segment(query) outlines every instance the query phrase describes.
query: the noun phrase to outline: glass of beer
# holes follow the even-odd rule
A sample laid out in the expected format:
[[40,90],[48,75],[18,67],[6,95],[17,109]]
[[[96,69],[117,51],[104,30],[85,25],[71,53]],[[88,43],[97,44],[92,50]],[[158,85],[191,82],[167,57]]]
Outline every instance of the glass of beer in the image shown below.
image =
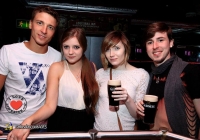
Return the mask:
[[117,87],[121,87],[121,80],[109,80],[108,83],[108,87],[107,85],[108,89],[107,87],[108,91],[109,102],[109,106],[119,106],[119,101],[115,101],[113,97],[112,96],[112,92],[115,91],[116,86]]
[[143,122],[147,124],[153,124],[154,122],[154,120],[157,108],[158,97],[154,95],[145,95],[143,100],[144,104],[143,103],[144,109],[144,113],[145,115],[143,119]]

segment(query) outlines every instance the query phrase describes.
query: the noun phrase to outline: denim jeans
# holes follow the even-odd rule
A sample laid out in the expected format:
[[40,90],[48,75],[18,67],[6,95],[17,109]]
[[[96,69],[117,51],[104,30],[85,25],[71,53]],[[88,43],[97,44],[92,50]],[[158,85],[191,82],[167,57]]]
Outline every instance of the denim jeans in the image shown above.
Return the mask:
[[7,130],[6,128],[2,127],[0,127],[0,130],[4,133],[2,134],[7,134],[12,130]]

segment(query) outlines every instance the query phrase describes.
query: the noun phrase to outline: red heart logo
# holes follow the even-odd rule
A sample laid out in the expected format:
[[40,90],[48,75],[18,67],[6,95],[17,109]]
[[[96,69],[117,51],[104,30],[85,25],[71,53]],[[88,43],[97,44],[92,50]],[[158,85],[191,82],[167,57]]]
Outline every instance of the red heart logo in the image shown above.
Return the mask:
[[22,101],[20,100],[16,101],[14,100],[10,102],[11,107],[15,109],[16,110],[18,110],[22,105]]

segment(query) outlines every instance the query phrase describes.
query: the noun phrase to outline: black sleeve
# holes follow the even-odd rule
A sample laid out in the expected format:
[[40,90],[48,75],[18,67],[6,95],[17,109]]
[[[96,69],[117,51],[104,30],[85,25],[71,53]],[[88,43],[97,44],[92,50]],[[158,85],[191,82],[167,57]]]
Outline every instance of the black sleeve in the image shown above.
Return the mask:
[[196,64],[188,64],[183,71],[184,74],[182,78],[181,78],[182,80],[185,84],[189,94],[192,99],[200,98],[200,65]]

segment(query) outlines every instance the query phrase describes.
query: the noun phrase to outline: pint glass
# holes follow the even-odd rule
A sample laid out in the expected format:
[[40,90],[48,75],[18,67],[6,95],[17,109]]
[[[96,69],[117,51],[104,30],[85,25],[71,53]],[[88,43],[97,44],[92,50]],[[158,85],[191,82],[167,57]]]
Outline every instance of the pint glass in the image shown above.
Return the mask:
[[119,80],[109,80],[108,83],[108,89],[107,87],[108,91],[109,103],[110,106],[119,106],[119,101],[114,101],[114,98],[112,96],[112,92],[115,91],[116,86],[117,87],[121,87],[121,81]]
[[143,107],[144,105],[144,112],[145,116],[144,117],[143,122],[147,124],[153,124],[154,122],[154,120],[157,108],[158,97],[154,95],[145,95],[143,100],[144,104]]

